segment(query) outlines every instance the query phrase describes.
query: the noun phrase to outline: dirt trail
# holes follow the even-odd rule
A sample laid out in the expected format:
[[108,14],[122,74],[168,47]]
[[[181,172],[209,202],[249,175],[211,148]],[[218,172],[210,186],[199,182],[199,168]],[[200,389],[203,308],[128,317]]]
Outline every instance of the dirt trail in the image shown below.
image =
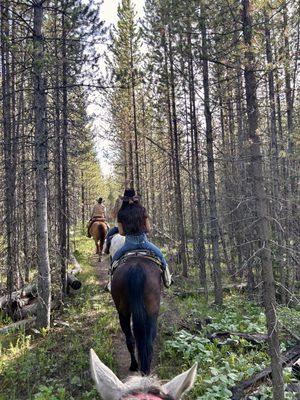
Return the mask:
[[[151,366],[152,373],[156,374],[159,366],[159,351],[162,344],[161,325],[171,327],[178,318],[178,311],[175,307],[171,297],[165,289],[162,294],[161,303],[163,306],[164,311],[160,313],[158,324],[158,335],[155,342],[154,349],[154,354]],[[117,374],[120,379],[123,379],[134,373],[129,371],[130,357],[126,345],[124,336],[120,328],[114,339],[114,351],[117,364]],[[101,263],[97,262],[96,255],[93,259],[93,263],[97,270],[97,274],[99,279],[100,287],[104,290],[107,280],[107,273],[109,265],[109,261],[108,256],[104,256]],[[111,296],[107,292],[106,296]],[[112,305],[114,301],[111,299]],[[116,319],[117,317],[117,311],[116,313]]]

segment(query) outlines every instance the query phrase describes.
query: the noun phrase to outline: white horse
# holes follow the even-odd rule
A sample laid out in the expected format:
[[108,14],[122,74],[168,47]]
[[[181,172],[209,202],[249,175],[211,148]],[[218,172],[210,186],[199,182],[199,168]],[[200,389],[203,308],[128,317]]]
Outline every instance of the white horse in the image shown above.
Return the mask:
[[112,237],[111,242],[109,253],[112,258],[113,258],[116,252],[124,245],[125,241],[125,236],[123,236],[118,233],[119,234],[116,234]]
[[[118,233],[112,237],[110,246],[109,251],[110,260],[111,260],[117,251],[122,247],[125,242],[125,236],[123,236]],[[111,291],[111,275],[109,272],[109,280],[106,287],[109,292]],[[105,241],[104,251],[106,254],[106,248],[107,244]]]
[[124,383],[120,381],[117,377],[107,366],[102,363],[92,348],[90,351],[90,366],[93,379],[96,385],[96,387],[103,400],[121,400],[119,399],[136,400],[146,399],[153,400],[163,400],[167,398],[170,399],[179,400],[188,391],[194,386],[197,370],[197,362],[187,371],[177,376],[167,383],[162,385],[158,380],[153,377],[147,377],[135,376],[130,378]]

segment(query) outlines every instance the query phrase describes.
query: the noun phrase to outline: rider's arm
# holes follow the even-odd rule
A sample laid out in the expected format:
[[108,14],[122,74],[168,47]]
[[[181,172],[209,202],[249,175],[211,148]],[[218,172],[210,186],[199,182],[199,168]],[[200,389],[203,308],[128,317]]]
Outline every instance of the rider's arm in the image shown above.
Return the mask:
[[93,206],[93,207],[90,219],[92,219],[94,215],[95,210],[95,206]]
[[119,233],[120,235],[125,236],[125,234],[122,223],[118,222],[118,227]]
[[145,221],[145,224],[147,232],[148,234],[151,230],[151,227],[149,218],[147,217]]

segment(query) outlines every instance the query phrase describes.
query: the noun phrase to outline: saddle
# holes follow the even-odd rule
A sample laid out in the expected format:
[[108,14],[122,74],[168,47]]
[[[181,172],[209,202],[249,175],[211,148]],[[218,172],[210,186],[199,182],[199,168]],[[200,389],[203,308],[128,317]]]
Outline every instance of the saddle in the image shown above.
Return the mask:
[[158,265],[162,272],[163,270],[163,266],[161,262],[155,254],[149,250],[140,249],[138,250],[134,250],[126,252],[121,258],[113,262],[111,266],[111,276],[113,276],[113,274],[117,268],[118,268],[127,261],[128,258],[132,257],[136,257],[138,256],[153,262]]
[[105,217],[101,217],[95,216],[96,217],[92,217],[91,222],[95,222],[97,221],[102,222],[106,222],[106,218]]

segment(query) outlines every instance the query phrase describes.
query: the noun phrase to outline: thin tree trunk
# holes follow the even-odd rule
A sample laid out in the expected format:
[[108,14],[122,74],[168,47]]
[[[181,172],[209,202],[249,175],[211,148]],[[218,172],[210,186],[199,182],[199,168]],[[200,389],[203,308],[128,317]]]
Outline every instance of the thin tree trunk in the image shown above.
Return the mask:
[[50,328],[51,296],[51,282],[50,267],[48,247],[48,232],[47,209],[47,170],[48,166],[47,153],[48,139],[47,134],[45,117],[46,107],[45,82],[43,75],[44,65],[44,57],[42,27],[43,21],[43,12],[44,0],[35,0],[33,4],[34,12],[34,27],[33,38],[34,58],[33,62],[34,82],[34,98],[35,120],[35,146],[36,168],[36,207],[37,229],[37,253],[38,275],[38,291],[37,326],[40,327]]
[[140,172],[139,163],[138,142],[138,138],[137,117],[136,107],[135,78],[135,74],[133,58],[133,48],[132,39],[131,37],[130,50],[130,57],[131,79],[131,83],[132,99],[133,117],[134,139],[135,147],[134,151],[135,155],[135,188],[138,194],[139,192],[140,194]]
[[68,103],[67,82],[68,64],[67,66],[66,31],[66,6],[65,4],[62,13],[62,56],[63,60],[62,67],[62,90],[63,94],[62,107],[62,156],[61,163],[62,161],[61,172],[62,173],[61,180],[61,227],[60,231],[61,235],[60,240],[61,274],[62,296],[67,295],[67,279],[68,235],[67,233],[68,229],[68,155],[67,151],[68,143]]
[[222,304],[223,300],[222,285],[222,276],[219,253],[219,242],[218,221],[216,197],[215,169],[214,160],[212,126],[212,116],[210,108],[209,78],[209,74],[207,56],[207,44],[206,23],[204,14],[202,8],[202,40],[203,62],[203,78],[204,100],[206,127],[206,147],[207,153],[208,175],[209,197],[210,218],[212,250],[212,256],[214,283],[215,304]]
[[248,129],[248,142],[250,147],[251,157],[251,176],[253,181],[253,185],[256,207],[257,221],[256,226],[258,238],[261,247],[260,252],[262,268],[262,276],[264,287],[264,301],[267,323],[269,346],[269,351],[271,359],[273,390],[273,400],[284,400],[284,390],[283,379],[278,332],[278,324],[276,310],[275,286],[272,266],[272,262],[270,246],[270,235],[268,219],[268,209],[267,198],[264,186],[264,182],[262,164],[262,158],[260,146],[260,140],[257,132],[258,124],[258,105],[256,91],[255,61],[252,49],[252,20],[249,0],[243,0],[243,29],[244,41],[246,46],[245,57],[246,62],[244,71],[247,107]]
[[179,234],[180,246],[179,253],[182,264],[183,270],[183,276],[188,277],[188,270],[186,254],[186,243],[184,221],[182,198],[181,185],[180,162],[180,143],[177,122],[177,116],[175,94],[175,81],[174,68],[173,51],[171,41],[171,35],[169,31],[170,38],[169,45],[170,75],[171,97],[172,117],[173,129],[174,151],[174,156],[173,163],[174,161],[175,181],[176,209],[178,220],[178,226],[177,226]]
[[203,210],[202,197],[201,193],[202,189],[200,173],[199,152],[199,139],[196,110],[195,88],[193,59],[191,39],[191,33],[188,33],[189,61],[190,102],[192,141],[194,144],[194,156],[195,170],[193,176],[195,176],[196,196],[196,207],[198,223],[197,224],[197,244],[196,251],[199,264],[199,279],[202,286],[203,284],[205,297],[208,298],[206,271],[205,260],[206,262],[206,255],[204,239]]

